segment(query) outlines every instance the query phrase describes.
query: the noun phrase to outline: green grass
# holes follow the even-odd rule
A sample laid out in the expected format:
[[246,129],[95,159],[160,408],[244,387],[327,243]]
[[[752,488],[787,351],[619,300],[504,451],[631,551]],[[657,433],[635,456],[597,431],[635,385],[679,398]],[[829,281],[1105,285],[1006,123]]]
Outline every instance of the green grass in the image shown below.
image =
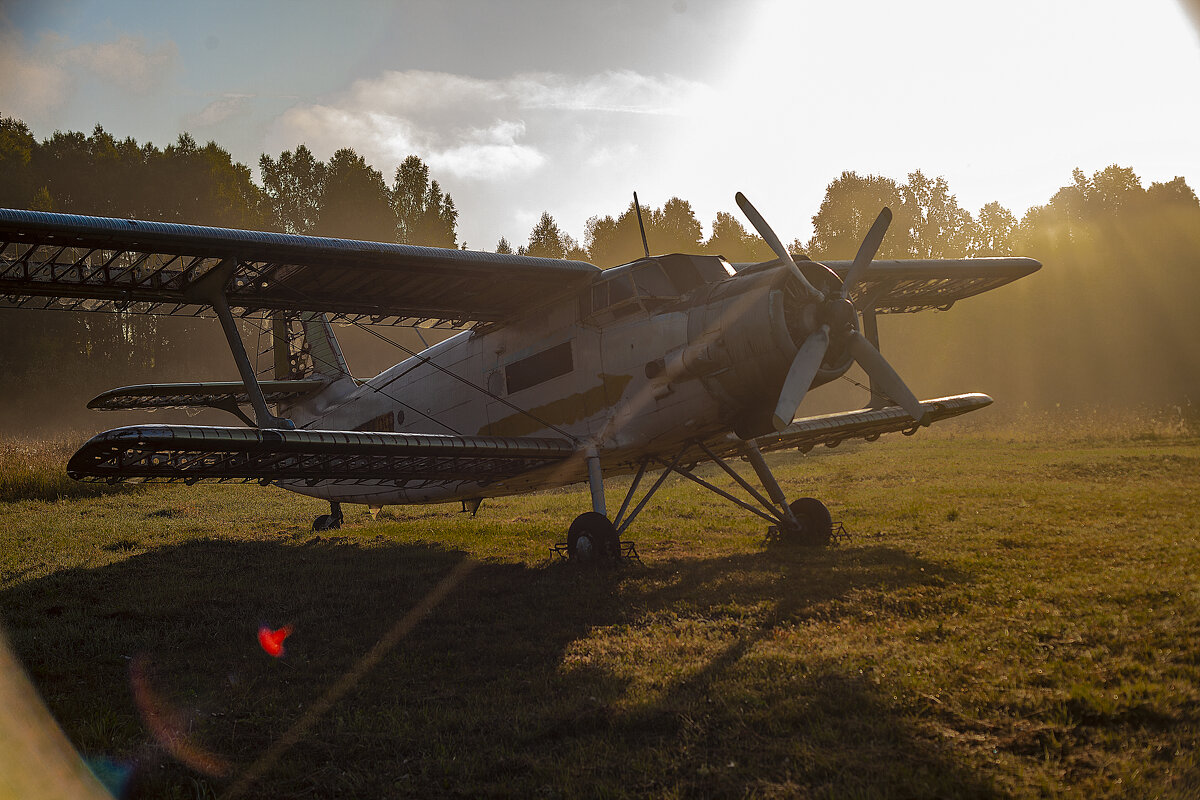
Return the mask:
[[[307,526],[326,507],[315,501],[260,487],[151,487],[136,495],[7,503],[0,559],[0,612],[13,649],[69,737],[83,754],[136,762],[135,788],[151,796],[196,797],[225,793],[347,674],[458,563],[469,557],[476,567],[248,788],[246,796],[1065,797],[1191,797],[1200,792],[1200,545],[1200,440],[1168,427],[1119,431],[1060,425],[1035,438],[1024,429],[980,430],[949,424],[942,433],[772,458],[788,496],[821,496],[852,536],[828,550],[765,550],[760,521],[680,479],[671,479],[631,530],[644,564],[591,572],[551,561],[548,548],[589,501],[581,488],[486,502],[475,520],[448,507],[389,508],[378,522],[350,506],[345,530],[317,536]],[[183,766],[155,737],[133,698],[134,677],[153,687],[190,744],[233,765],[225,778]],[[269,659],[253,639],[260,623],[296,626],[283,660]]]
[[95,497],[110,494],[136,492],[139,487],[78,482],[68,478],[65,464],[80,444],[68,438],[48,441],[18,441],[0,442],[0,502],[8,503],[23,500],[55,501],[63,499]]

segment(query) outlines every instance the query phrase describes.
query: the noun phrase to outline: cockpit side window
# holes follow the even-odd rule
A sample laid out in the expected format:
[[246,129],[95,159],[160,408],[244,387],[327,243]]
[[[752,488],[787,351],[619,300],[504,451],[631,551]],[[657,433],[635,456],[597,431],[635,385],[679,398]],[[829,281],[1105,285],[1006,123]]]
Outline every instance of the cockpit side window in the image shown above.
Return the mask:
[[580,296],[580,314],[584,317],[615,306],[614,312],[618,317],[636,311],[635,294],[633,280],[629,272],[623,272],[609,279],[600,281],[594,284]]
[[609,304],[615,304],[634,298],[634,291],[632,278],[628,273],[624,273],[617,276],[609,282]]

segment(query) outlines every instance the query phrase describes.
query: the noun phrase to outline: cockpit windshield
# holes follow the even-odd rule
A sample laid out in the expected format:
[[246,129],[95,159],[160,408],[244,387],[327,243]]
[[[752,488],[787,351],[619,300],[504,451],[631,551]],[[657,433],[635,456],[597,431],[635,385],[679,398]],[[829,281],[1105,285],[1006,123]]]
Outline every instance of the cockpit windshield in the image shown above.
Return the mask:
[[674,254],[644,259],[609,270],[579,298],[581,317],[609,309],[619,317],[638,308],[639,302],[673,300],[700,286],[722,280],[734,273],[720,257]]
[[633,266],[632,273],[638,296],[652,298],[661,298],[674,297],[680,294],[668,278],[661,265],[656,261],[646,261]]

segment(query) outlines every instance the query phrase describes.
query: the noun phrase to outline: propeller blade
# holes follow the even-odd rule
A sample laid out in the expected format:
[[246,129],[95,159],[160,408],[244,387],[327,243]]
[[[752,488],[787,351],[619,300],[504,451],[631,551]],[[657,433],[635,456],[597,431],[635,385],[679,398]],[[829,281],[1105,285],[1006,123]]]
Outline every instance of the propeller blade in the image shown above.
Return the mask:
[[795,263],[792,257],[765,220],[742,193],[738,192],[735,196],[735,200],[752,225],[780,259],[789,265],[795,276],[808,294],[819,301],[824,301],[824,295],[808,281]]
[[829,343],[829,325],[822,325],[819,329],[808,336],[795,356],[785,380],[772,419],[775,428],[778,432],[790,425],[795,416],[799,406],[817,373],[825,356]]
[[900,406],[922,426],[928,426],[931,422],[929,413],[924,411],[919,402],[900,377],[874,346],[858,330],[852,330],[847,335],[847,343],[852,355],[884,393]]
[[851,267],[842,286],[841,295],[843,299],[847,298],[851,289],[859,282],[878,250],[885,234],[892,219],[892,213],[888,207],[884,207],[873,224],[867,235],[862,242]]

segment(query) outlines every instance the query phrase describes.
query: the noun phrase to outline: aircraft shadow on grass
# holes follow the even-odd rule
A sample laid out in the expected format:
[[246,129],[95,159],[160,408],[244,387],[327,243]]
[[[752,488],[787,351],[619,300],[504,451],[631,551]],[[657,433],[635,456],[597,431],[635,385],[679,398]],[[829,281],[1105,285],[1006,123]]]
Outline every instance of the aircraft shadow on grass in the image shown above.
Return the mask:
[[[835,620],[850,605],[838,602],[859,590],[893,591],[928,582],[962,583],[965,576],[887,546],[876,546],[698,559],[612,569],[480,563],[417,626],[343,694],[260,779],[250,795],[500,795],[665,794],[741,796],[752,792],[991,796],[993,784],[955,759],[935,735],[919,727],[887,678],[879,683],[817,648],[798,659],[747,666],[745,657],[779,630],[817,614]],[[205,540],[148,551],[100,568],[65,570],[0,593],[0,608],[13,649],[69,737],[86,756],[103,755],[134,766],[131,796],[161,794],[166,786],[200,782],[222,792],[334,686],[467,554],[434,546],[389,543],[381,538],[282,543]],[[695,658],[678,652],[697,643],[656,641],[654,618],[699,619],[712,633]],[[635,637],[628,654],[590,660],[579,648],[597,630]],[[279,660],[259,650],[255,632],[262,625],[295,627]],[[212,759],[183,767],[151,732],[165,730]],[[152,686],[163,720],[146,720],[133,685]],[[662,658],[661,675],[635,690],[626,670],[654,669]],[[731,608],[767,608],[765,616],[740,620]]]

